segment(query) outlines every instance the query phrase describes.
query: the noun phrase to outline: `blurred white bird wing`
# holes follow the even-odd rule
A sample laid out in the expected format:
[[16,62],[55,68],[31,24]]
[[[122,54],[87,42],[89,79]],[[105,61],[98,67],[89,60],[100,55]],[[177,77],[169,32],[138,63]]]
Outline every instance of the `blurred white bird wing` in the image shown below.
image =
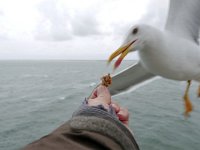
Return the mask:
[[135,86],[147,80],[152,78],[156,76],[152,74],[147,71],[142,67],[140,63],[137,63],[122,71],[112,77],[112,83],[109,87],[109,90],[112,96],[113,95],[118,94],[128,89],[133,86]]
[[198,44],[199,33],[200,19],[200,0],[170,0],[170,6],[168,14],[168,17],[165,28],[172,33],[182,37],[193,41],[197,43]]

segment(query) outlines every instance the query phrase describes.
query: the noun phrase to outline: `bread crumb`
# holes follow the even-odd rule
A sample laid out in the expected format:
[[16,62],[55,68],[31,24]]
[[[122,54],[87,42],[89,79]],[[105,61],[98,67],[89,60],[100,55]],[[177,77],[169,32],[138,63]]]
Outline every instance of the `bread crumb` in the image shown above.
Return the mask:
[[109,75],[106,75],[101,78],[102,82],[101,84],[107,87],[112,84],[112,79],[110,75],[110,73],[107,74]]

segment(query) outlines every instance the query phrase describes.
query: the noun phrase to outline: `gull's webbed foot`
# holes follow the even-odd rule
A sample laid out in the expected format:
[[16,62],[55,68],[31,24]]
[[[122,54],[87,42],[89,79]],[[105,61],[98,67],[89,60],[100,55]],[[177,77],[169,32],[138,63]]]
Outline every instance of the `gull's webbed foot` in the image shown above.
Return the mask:
[[199,85],[197,93],[197,96],[200,97],[200,85]]
[[184,114],[187,118],[189,115],[189,114],[193,109],[193,107],[188,95],[189,91],[189,89],[191,82],[189,79],[188,82],[185,92],[184,97],[183,96],[185,107],[185,113]]
[[188,95],[186,94],[184,97],[185,113],[184,111],[184,115],[187,117],[188,117],[190,112],[193,110],[193,107]]

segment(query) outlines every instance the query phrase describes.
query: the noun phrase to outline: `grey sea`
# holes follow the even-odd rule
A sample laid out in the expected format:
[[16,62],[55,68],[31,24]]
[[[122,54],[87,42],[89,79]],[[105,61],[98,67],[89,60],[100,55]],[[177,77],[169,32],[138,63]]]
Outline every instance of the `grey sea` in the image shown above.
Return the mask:
[[[99,81],[101,76],[113,70],[107,66],[105,61],[0,61],[0,150],[17,150],[21,148],[25,145],[49,133],[69,119],[74,111],[77,109],[83,99],[88,96]],[[121,105],[128,108],[130,112],[130,126],[139,145],[142,150],[200,150],[200,100],[197,96],[197,91],[198,83],[193,83],[190,92],[190,97],[194,106],[194,110],[189,118],[185,119],[183,115],[184,109],[182,97],[185,89],[186,83],[159,78],[131,92],[112,97],[116,101]],[[133,63],[133,61],[124,61],[119,70],[125,68]]]

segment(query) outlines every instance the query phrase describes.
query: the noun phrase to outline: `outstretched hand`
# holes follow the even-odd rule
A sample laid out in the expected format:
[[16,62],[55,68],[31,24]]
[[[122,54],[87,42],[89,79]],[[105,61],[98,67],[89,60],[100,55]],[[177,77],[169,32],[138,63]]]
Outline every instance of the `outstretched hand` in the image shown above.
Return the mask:
[[91,106],[103,105],[104,107],[104,108],[108,109],[111,105],[114,109],[117,115],[119,120],[125,125],[128,126],[129,116],[128,110],[125,108],[120,107],[120,105],[115,102],[112,99],[111,101],[111,96],[109,91],[107,87],[102,85],[100,85],[95,89],[94,90],[88,100],[88,105]]

